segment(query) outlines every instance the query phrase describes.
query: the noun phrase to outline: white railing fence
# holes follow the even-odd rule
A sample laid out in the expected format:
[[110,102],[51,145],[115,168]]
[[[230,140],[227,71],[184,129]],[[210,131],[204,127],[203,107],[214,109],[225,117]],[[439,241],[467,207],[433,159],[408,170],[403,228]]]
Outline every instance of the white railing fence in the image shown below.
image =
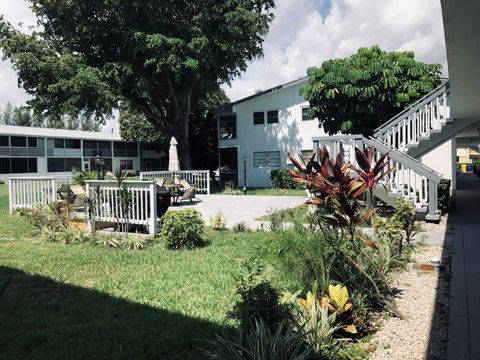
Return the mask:
[[210,170],[183,170],[178,172],[162,171],[140,172],[140,180],[172,179],[176,176],[180,179],[183,179],[188,181],[195,185],[197,192],[202,193],[210,194]]
[[[157,185],[152,181],[125,181],[121,189],[116,182],[106,180],[100,181],[92,180],[86,182],[86,189],[87,197],[93,205],[92,218],[88,219],[89,227],[94,222],[107,222],[146,225],[149,230],[149,234],[153,236],[157,236],[157,225],[159,221],[157,217]],[[122,206],[120,192],[123,191],[124,186],[130,200],[128,207]]]
[[31,208],[38,205],[45,205],[57,200],[57,191],[62,185],[71,183],[71,178],[67,177],[20,177],[16,178],[8,178],[9,190],[9,208],[10,214],[13,214],[15,210],[22,208]]

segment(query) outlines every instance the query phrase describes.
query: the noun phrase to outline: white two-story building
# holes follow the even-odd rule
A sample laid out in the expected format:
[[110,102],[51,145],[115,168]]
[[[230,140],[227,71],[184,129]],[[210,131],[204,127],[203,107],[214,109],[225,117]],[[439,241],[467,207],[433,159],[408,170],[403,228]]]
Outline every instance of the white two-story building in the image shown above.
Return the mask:
[[[230,181],[237,187],[271,187],[271,170],[292,167],[288,158],[288,152],[304,157],[313,152],[313,138],[328,136],[319,125],[318,119],[312,119],[309,115],[309,104],[300,93],[300,89],[308,80],[307,76],[293,81],[265,90],[234,102],[218,113],[219,155],[220,179],[223,186]],[[430,148],[425,152],[416,156],[421,162],[436,171],[445,178],[453,180],[452,186],[455,190],[455,138],[450,138],[445,142]],[[245,175],[247,180],[245,184]]]
[[220,173],[222,185],[229,180],[239,187],[245,186],[244,173],[246,173],[248,187],[265,187],[270,186],[270,173],[272,169],[285,168],[290,165],[287,156],[288,152],[306,154],[312,152],[313,148],[312,137],[325,135],[323,129],[319,127],[318,121],[309,116],[309,105],[300,94],[300,88],[309,80],[305,77],[255,94],[232,103],[218,115],[219,151]]

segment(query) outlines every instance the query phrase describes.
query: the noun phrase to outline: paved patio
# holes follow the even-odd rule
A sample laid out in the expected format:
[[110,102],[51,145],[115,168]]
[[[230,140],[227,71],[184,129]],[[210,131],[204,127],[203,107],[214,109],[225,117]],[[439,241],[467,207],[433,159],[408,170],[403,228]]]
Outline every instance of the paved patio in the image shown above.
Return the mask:
[[255,229],[268,225],[269,222],[263,221],[256,221],[255,219],[269,213],[274,209],[283,209],[296,207],[304,203],[307,199],[306,197],[290,196],[271,196],[217,195],[206,195],[198,194],[197,199],[190,202],[185,202],[170,207],[168,211],[173,211],[190,208],[194,208],[200,212],[206,222],[220,211],[224,215],[227,220],[227,228],[233,227],[237,223],[244,221],[250,229]]

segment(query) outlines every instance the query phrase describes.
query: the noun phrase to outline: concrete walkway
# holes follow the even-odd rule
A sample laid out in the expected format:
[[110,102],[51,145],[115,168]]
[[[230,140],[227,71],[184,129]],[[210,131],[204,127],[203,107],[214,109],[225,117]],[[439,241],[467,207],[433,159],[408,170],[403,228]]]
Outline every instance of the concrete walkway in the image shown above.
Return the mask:
[[265,196],[223,195],[205,195],[199,194],[194,202],[184,202],[169,208],[169,211],[173,211],[190,208],[194,208],[201,212],[203,217],[206,222],[220,211],[224,215],[227,220],[227,227],[231,228],[237,223],[244,221],[250,229],[255,229],[270,224],[266,221],[256,221],[255,219],[269,213],[274,209],[283,209],[296,207],[306,202],[307,197],[289,196]]
[[475,175],[464,175],[457,181],[456,204],[451,221],[455,228],[452,259],[452,277],[450,293],[451,298],[450,303],[447,354],[447,360],[480,360],[480,179]]

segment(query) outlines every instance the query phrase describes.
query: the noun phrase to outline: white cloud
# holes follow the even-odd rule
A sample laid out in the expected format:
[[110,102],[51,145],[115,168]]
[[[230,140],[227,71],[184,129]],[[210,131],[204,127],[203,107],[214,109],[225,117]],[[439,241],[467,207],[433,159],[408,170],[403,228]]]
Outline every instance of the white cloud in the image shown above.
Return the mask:
[[413,50],[418,60],[426,62],[437,62],[442,64],[446,74],[446,55],[440,2],[436,0],[330,0],[330,12],[324,16],[317,11],[319,5],[311,0],[279,0],[277,4],[276,17],[265,40],[264,47],[264,57],[250,64],[245,74],[233,81],[232,87],[223,86],[232,101],[252,94],[255,90],[268,88],[306,75],[306,69],[311,66],[319,66],[323,61],[331,58],[347,56],[356,52],[359,47],[367,47],[377,44],[385,50]]
[[[335,57],[349,56],[359,48],[377,44],[386,50],[413,50],[420,61],[443,63],[446,73],[446,56],[440,2],[436,0],[296,0],[277,0],[276,17],[264,42],[264,57],[253,62],[242,76],[234,80],[231,87],[224,87],[232,101],[252,94],[255,90],[268,88],[306,75],[306,69],[310,66],[318,66],[325,60]],[[27,96],[22,90],[18,89],[16,75],[7,61],[0,64],[0,106],[8,101],[18,104],[26,100]],[[24,26],[35,25],[35,19],[25,0],[0,0],[0,11],[13,25],[23,21]]]

